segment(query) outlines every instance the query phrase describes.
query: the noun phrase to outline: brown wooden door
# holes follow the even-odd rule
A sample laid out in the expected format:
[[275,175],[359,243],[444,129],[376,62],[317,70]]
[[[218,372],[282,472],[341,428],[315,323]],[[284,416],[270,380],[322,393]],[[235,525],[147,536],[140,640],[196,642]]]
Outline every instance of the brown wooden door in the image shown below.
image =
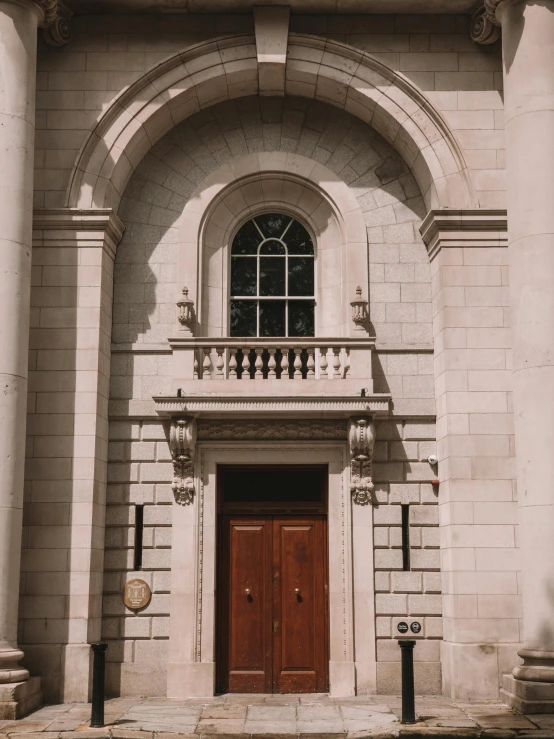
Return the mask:
[[324,517],[315,515],[289,516],[262,515],[258,516],[222,516],[220,528],[219,585],[219,689],[223,692],[259,692],[294,693],[325,692],[328,688],[327,610],[326,585],[326,523]]

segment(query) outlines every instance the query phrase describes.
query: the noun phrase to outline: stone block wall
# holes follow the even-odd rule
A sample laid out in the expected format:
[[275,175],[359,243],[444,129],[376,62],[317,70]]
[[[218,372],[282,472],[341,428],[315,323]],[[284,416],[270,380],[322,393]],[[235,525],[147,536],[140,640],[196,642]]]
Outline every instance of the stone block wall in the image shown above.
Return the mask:
[[[400,683],[400,650],[396,640],[399,635],[397,624],[402,621],[409,623],[417,621],[423,626],[414,653],[416,693],[421,694],[441,693],[440,641],[442,637],[442,607],[438,516],[438,487],[433,486],[430,474],[434,471],[427,462],[428,455],[435,454],[435,425],[431,420],[415,419],[395,419],[379,424],[375,452],[374,472],[376,503],[374,514],[375,605],[377,648],[377,686],[380,693],[389,694],[398,692]],[[402,506],[409,506],[410,570],[403,571],[402,536]]]
[[[121,90],[168,56],[192,45],[223,34],[253,34],[252,15],[205,15],[118,16],[80,16],[76,18],[74,34],[70,47],[58,49],[41,44],[38,57],[35,207],[57,207],[63,204],[72,168],[80,147],[99,116]],[[430,15],[291,15],[290,30],[294,32],[318,35],[346,43],[369,53],[416,84],[445,117],[464,153],[481,207],[505,207],[505,172],[501,53],[500,44],[477,46],[469,38],[469,16]]]
[[[180,214],[199,182],[224,162],[242,154],[260,151],[293,151],[326,165],[347,183],[358,200],[364,216],[368,238],[370,315],[378,345],[374,363],[375,391],[393,394],[395,421],[379,425],[374,464],[378,504],[375,510],[378,641],[378,691],[398,691],[400,676],[394,630],[397,618],[414,616],[423,622],[425,647],[418,651],[418,672],[421,692],[438,693],[441,683],[438,643],[440,635],[440,597],[436,498],[430,485],[435,473],[426,460],[435,447],[430,261],[418,230],[424,210],[417,184],[398,155],[375,132],[349,115],[324,104],[297,98],[273,99],[248,98],[218,105],[191,117],[158,142],[140,164],[130,181],[118,211],[127,228],[118,250],[114,278],[114,314],[111,379],[111,411],[105,570],[104,636],[115,644],[109,655],[109,690],[114,694],[135,692],[149,670],[153,676],[150,689],[158,694],[166,689],[163,660],[157,660],[167,644],[160,628],[169,614],[164,608],[170,551],[169,530],[152,522],[165,520],[171,509],[171,466],[162,424],[153,422],[152,396],[170,392],[170,371],[167,338],[175,332],[176,302],[181,286],[174,282]],[[144,565],[140,575],[153,584],[153,603],[136,617],[121,602],[121,588],[132,573],[133,516],[135,503],[144,503],[145,527]],[[414,572],[403,573],[399,561],[399,515],[401,502],[410,503]]]
[[[107,695],[142,695],[147,685],[149,695],[166,695],[166,667],[169,630],[169,613],[171,554],[171,516],[174,499],[169,483],[172,479],[173,471],[164,426],[156,421],[123,421],[111,420],[110,430],[104,570],[104,589],[102,638],[108,641],[106,687]],[[137,576],[149,583],[152,593],[151,603],[144,610],[136,613],[126,608],[121,597],[125,581]],[[133,573],[136,504],[143,506],[143,553],[141,570]]]

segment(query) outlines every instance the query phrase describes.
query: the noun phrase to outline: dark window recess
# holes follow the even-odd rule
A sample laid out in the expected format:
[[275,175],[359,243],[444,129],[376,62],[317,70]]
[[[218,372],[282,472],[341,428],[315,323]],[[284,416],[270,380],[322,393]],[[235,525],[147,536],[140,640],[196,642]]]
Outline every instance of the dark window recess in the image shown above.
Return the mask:
[[134,551],[134,571],[142,570],[143,535],[144,505],[138,503],[135,507],[135,528]]
[[402,522],[402,544],[403,566],[404,571],[410,571],[410,541],[409,518],[409,504],[401,504]]

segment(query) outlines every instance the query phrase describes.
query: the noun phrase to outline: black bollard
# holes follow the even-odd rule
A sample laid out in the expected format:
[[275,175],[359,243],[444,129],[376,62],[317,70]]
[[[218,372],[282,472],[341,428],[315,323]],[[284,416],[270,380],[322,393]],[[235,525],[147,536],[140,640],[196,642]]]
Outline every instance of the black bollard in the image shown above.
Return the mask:
[[415,701],[413,659],[413,652],[416,642],[412,640],[397,639],[401,650],[402,674],[402,724],[413,724],[417,721],[415,713]]
[[107,643],[92,643],[91,647],[94,656],[93,663],[92,705],[91,718],[90,726],[95,728],[104,727],[104,701],[105,679],[105,654],[108,647]]

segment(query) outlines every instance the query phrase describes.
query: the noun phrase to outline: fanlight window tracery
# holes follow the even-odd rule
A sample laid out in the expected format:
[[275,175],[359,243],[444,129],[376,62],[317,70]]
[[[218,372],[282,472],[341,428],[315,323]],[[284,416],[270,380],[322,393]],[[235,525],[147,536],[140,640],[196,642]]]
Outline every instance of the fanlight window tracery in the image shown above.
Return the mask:
[[230,336],[255,337],[306,337],[315,335],[315,315],[314,245],[309,233],[301,223],[287,215],[278,213],[267,213],[252,218],[241,227],[234,238],[231,251]]

